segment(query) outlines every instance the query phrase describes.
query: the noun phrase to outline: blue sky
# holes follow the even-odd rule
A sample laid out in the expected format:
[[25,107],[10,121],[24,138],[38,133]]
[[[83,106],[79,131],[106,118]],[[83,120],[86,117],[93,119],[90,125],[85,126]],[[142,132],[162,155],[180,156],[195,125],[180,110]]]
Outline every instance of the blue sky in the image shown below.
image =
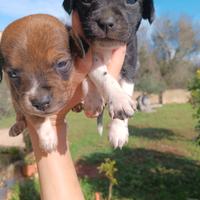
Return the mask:
[[177,17],[183,14],[185,14],[191,17],[196,21],[200,21],[200,0],[154,0],[155,2],[155,4],[157,16],[164,15],[170,15],[170,17]]
[[[65,13],[61,6],[63,0],[0,0],[0,30],[2,30],[11,22],[17,19],[26,15],[37,13],[46,13],[51,14],[58,17],[62,19],[66,19],[67,18]],[[157,16],[165,15],[169,15],[171,17],[177,17],[183,14],[184,13],[192,17],[195,21],[200,21],[200,0],[154,0],[155,3],[156,13]]]

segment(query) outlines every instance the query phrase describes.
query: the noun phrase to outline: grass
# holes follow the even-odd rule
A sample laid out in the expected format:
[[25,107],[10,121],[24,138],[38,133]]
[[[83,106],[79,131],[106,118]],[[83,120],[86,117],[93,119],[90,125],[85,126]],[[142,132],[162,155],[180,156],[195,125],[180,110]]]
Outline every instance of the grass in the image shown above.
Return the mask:
[[12,116],[5,117],[3,118],[4,117],[0,118],[0,129],[11,127],[14,123],[15,121],[15,116],[14,115]]
[[[108,142],[107,137],[109,119],[107,115],[104,120],[104,134],[101,138],[97,133],[96,128],[96,121],[91,119],[86,119],[83,114],[70,113],[68,116],[69,131],[68,138],[73,158],[75,161],[95,169],[105,158],[110,158],[116,160],[118,171],[116,174],[119,184],[114,187],[114,200],[187,200],[191,199],[200,200],[200,147],[196,145],[194,139],[197,135],[194,130],[196,121],[192,118],[193,110],[189,104],[182,104],[180,105],[174,104],[168,105],[158,109],[156,113],[138,113],[130,120],[129,125],[130,132],[129,143],[121,150],[115,150],[111,148]],[[105,198],[107,194],[108,181],[101,177],[91,177],[86,175],[80,180],[86,199],[87,200],[93,200],[95,191],[100,191]],[[19,189],[14,189],[13,195],[19,194]],[[25,196],[19,199],[25,199]],[[36,185],[34,180],[33,185]]]
[[[194,128],[196,122],[193,117],[193,110],[189,104],[182,104],[180,105],[174,104],[172,105],[167,105],[159,109],[154,113],[137,113],[129,122],[129,127],[130,133],[129,144],[125,147],[130,148],[137,148],[154,149],[162,151],[177,151],[174,153],[182,154],[190,157],[191,158],[200,159],[200,155],[198,150],[196,155],[194,151],[199,149],[194,145],[193,140],[197,135]],[[104,122],[104,133],[102,138],[97,134],[96,127],[96,121],[92,119],[85,119],[85,116],[82,114],[71,113],[68,117],[69,131],[69,140],[71,145],[71,149],[74,160],[76,160],[88,155],[89,154],[95,152],[110,153],[114,151],[110,146],[107,140],[107,136],[109,120],[108,116],[105,117]]]

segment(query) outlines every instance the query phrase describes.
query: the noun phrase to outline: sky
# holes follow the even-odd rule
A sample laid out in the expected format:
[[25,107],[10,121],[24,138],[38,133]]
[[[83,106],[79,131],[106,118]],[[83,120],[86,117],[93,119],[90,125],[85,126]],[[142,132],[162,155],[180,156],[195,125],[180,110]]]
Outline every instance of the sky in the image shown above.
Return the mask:
[[[62,4],[63,0],[0,0],[0,30],[2,30],[10,23],[15,20],[19,18],[30,14],[41,13],[45,13],[53,15],[61,19],[66,21],[68,18],[62,7]],[[154,0],[155,7],[156,11],[156,16],[158,17],[164,15],[168,15],[171,17],[178,18],[176,17],[183,15],[181,14],[185,14],[191,17],[196,21],[200,21],[200,0]]]
[[165,15],[169,15],[172,17],[177,17],[182,15],[185,14],[191,17],[196,21],[200,21],[200,0],[153,0],[155,1],[156,13],[157,16]]

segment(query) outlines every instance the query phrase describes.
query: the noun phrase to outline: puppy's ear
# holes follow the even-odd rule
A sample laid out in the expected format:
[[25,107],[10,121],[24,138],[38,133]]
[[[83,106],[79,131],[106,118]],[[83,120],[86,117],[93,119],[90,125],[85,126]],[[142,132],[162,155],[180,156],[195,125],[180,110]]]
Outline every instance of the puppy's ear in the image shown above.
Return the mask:
[[3,57],[1,53],[1,49],[0,52],[0,83],[2,81],[3,75],[3,64],[4,62]]
[[74,6],[74,0],[64,0],[63,5],[63,7],[68,14],[71,14],[72,11]]
[[81,37],[77,35],[71,30],[69,35],[69,43],[72,56],[77,57],[83,58],[87,52],[89,48],[89,44]]
[[155,16],[155,11],[154,4],[153,0],[143,0],[143,8],[142,15],[143,19],[148,19],[149,23],[151,24],[154,20]]

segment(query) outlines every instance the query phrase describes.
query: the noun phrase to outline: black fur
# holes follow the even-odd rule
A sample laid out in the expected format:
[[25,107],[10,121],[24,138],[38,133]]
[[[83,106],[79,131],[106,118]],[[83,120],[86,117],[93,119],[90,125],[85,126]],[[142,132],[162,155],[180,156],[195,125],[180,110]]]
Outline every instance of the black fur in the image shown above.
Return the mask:
[[125,58],[123,66],[121,72],[121,77],[127,81],[128,82],[134,82],[135,76],[136,76],[137,66],[137,38],[135,37],[133,37],[131,41],[127,43],[127,49]]
[[65,10],[70,14],[73,9],[78,11],[85,35],[88,40],[93,41],[101,39],[102,40],[119,41],[123,42],[127,44],[127,50],[125,60],[122,69],[121,74],[122,78],[129,82],[134,82],[136,72],[137,64],[137,40],[136,33],[138,29],[142,19],[147,19],[151,24],[154,19],[154,7],[153,0],[134,0],[136,1],[118,0],[113,1],[109,0],[88,0],[87,2],[83,0],[64,0],[63,5]]
[[151,24],[153,21],[155,17],[155,13],[154,15],[155,11],[153,1],[154,0],[144,0],[143,3],[143,8],[142,13],[143,19],[148,19],[149,23]]
[[63,6],[65,10],[68,14],[71,14],[73,7],[73,0],[67,0],[63,2]]

